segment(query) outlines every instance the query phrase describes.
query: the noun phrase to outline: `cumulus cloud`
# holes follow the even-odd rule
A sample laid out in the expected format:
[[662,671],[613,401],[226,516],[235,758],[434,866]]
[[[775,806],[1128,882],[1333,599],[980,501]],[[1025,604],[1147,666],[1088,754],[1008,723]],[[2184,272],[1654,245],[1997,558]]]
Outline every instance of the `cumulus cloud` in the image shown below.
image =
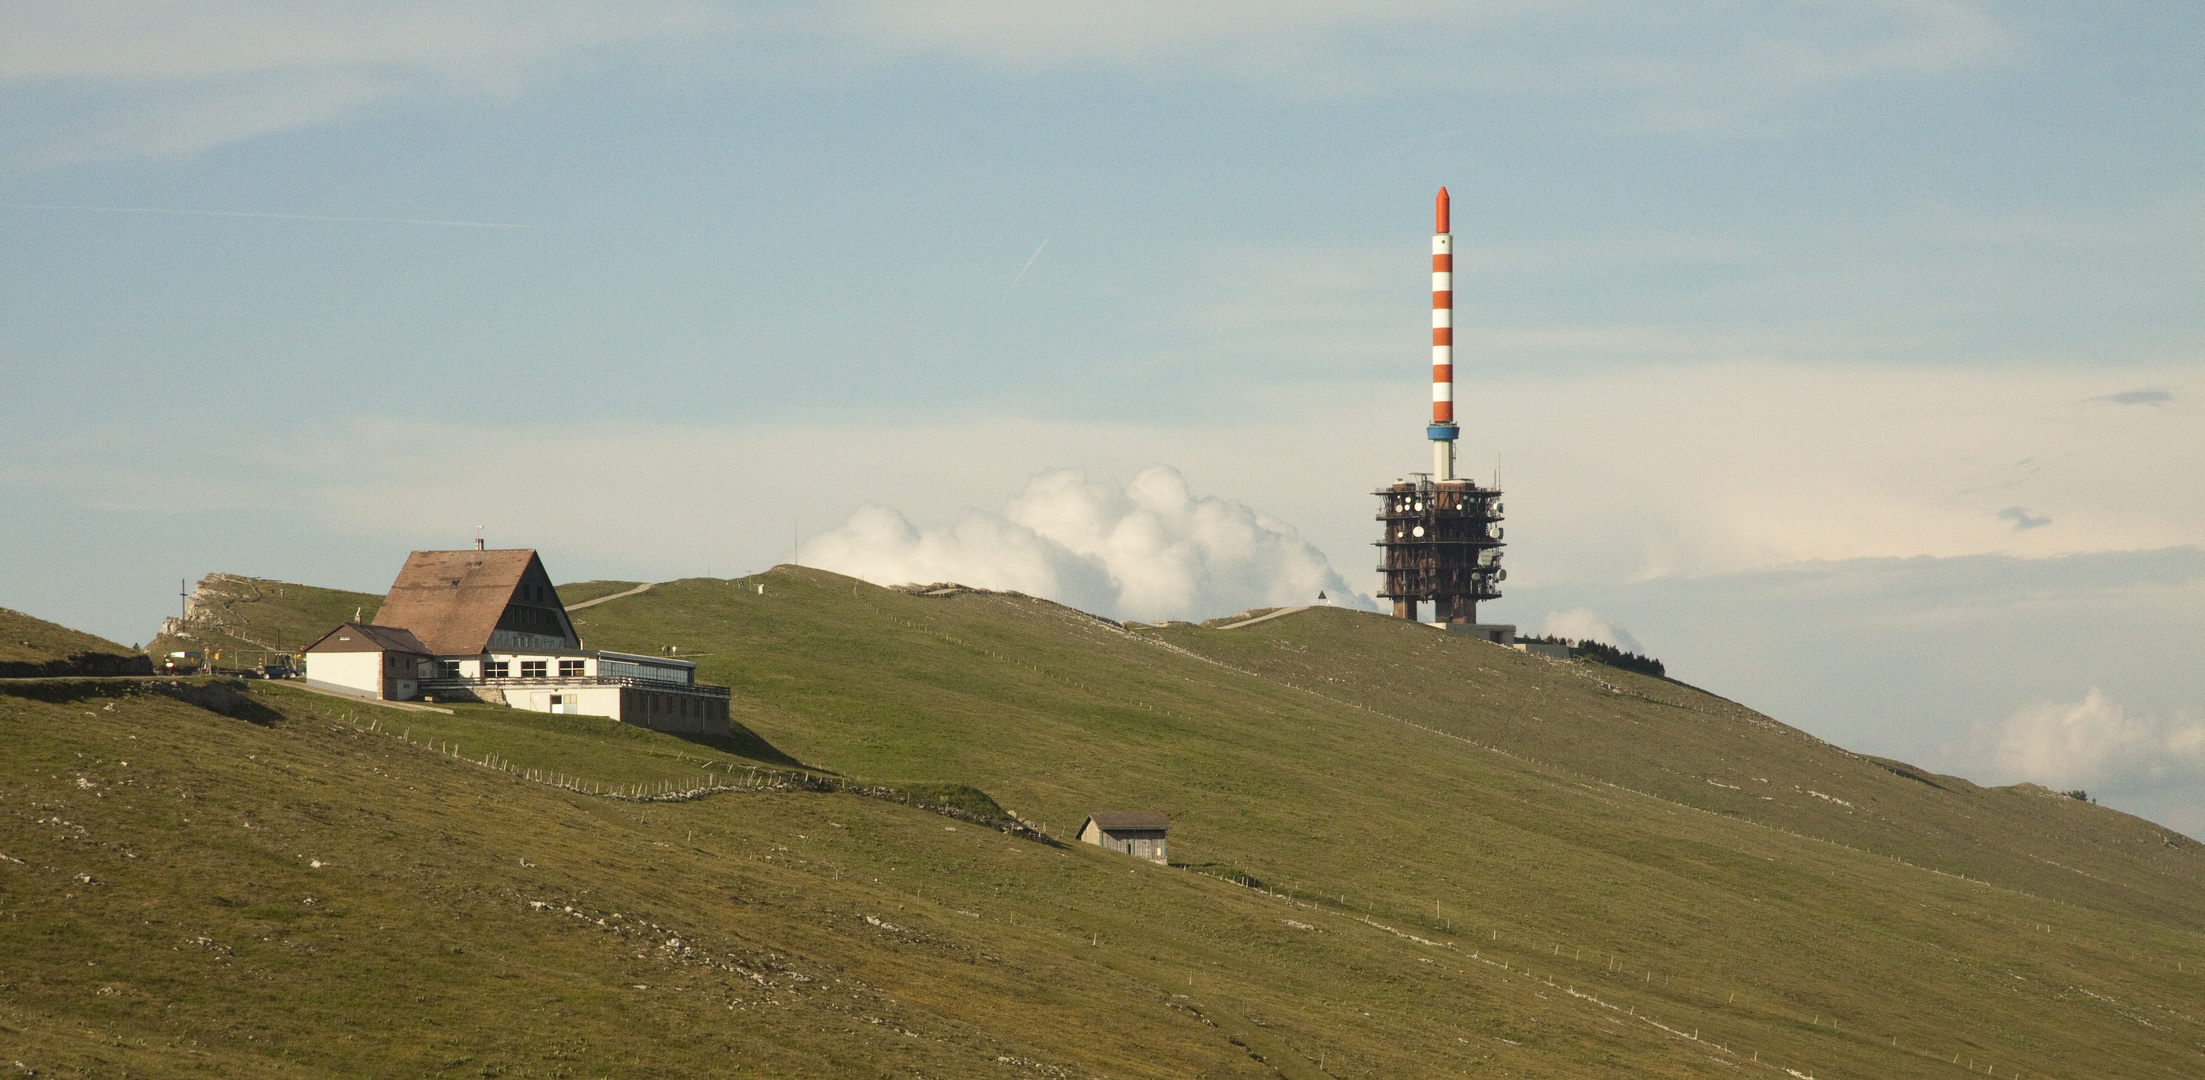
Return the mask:
[[2169,784],[2205,782],[2205,722],[2181,715],[2153,717],[2133,715],[2094,686],[2077,702],[2038,701],[2000,720],[1976,726],[1964,753],[2003,780],[2035,782],[2061,790],[2076,788],[2130,792]]
[[1372,600],[1353,591],[1317,549],[1302,540],[1292,527],[1232,500],[1195,495],[1180,472],[1168,466],[1150,466],[1126,482],[1090,479],[1082,468],[1053,469],[1036,475],[997,512],[967,509],[946,527],[921,528],[893,509],[872,505],[861,508],[840,525],[803,543],[803,562],[885,584],[945,581],[1043,596],[1098,614],[1147,620],[1208,618],[1252,607],[1310,604],[1322,590],[1336,603],[1374,609]]
[[1644,654],[1646,650],[1629,632],[1617,626],[1609,619],[1588,608],[1579,607],[1566,611],[1553,612],[1547,615],[1539,631],[1541,636],[1574,640],[1591,639],[1621,648],[1627,651]]

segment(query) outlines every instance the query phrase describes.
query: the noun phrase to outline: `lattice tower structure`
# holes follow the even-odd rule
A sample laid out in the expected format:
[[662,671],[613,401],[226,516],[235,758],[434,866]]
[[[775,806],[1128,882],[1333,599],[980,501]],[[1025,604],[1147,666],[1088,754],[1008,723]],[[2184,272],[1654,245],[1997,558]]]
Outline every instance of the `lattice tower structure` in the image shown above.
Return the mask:
[[1419,602],[1433,603],[1432,622],[1475,624],[1477,602],[1498,598],[1506,572],[1499,564],[1504,543],[1502,491],[1462,479],[1436,481],[1421,473],[1372,493],[1381,499],[1378,520],[1382,525],[1380,573],[1385,577],[1378,596],[1393,601],[1395,617],[1415,619]]

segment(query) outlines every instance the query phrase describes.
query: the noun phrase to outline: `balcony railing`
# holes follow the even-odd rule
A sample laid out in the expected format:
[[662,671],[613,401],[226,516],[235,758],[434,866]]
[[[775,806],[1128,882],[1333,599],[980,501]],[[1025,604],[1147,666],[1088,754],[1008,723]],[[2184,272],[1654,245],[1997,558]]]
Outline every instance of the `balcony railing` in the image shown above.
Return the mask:
[[699,684],[680,683],[621,676],[585,676],[503,677],[499,678],[434,677],[417,680],[419,687],[424,691],[494,688],[498,689],[521,688],[535,689],[604,686],[631,686],[643,689],[725,699],[731,697],[731,688]]

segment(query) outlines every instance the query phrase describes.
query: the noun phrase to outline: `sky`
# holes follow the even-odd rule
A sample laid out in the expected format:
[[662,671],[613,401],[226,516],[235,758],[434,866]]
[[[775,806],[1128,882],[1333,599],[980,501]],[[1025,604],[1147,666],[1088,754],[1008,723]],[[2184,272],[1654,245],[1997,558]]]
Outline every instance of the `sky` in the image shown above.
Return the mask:
[[1426,466],[1428,230],[1434,189],[1453,193],[1462,468],[1506,490],[1509,583],[1481,617],[1651,653],[1676,676],[1848,747],[1991,783],[2042,782],[2205,837],[2205,112],[2205,8],[1947,0],[1047,3],[994,0],[774,3],[78,3],[0,3],[0,604],[135,644],[175,608],[177,581],[223,571],[379,592],[411,548],[534,546],[560,581],[736,575],[795,558],[887,583],[944,580],[1034,592],[1117,618],[1203,618],[1287,602],[1374,605],[1374,488]]

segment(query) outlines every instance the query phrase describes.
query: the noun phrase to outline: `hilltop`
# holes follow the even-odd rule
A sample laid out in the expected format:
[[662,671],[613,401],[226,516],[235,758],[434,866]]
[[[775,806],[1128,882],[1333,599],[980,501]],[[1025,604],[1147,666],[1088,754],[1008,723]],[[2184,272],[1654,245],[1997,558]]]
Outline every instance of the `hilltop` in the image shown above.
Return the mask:
[[384,596],[217,572],[201,579],[185,602],[183,616],[166,619],[147,648],[155,656],[185,651],[220,657],[215,666],[227,669],[249,669],[296,652],[340,623],[358,618],[371,623]]
[[69,674],[108,675],[150,672],[142,655],[128,647],[11,609],[0,608],[0,677],[32,677]]
[[[1730,701],[1615,668],[1541,659],[1372,615],[1316,607],[1238,629],[1122,627],[1039,599],[967,590],[927,597],[785,566],[747,579],[670,581],[575,613],[592,645],[645,653],[673,644],[734,693],[735,735],[709,741],[482,706],[407,712],[250,683],[228,707],[212,691],[136,693],[89,681],[0,697],[0,855],[0,1047],[46,1071],[479,1075],[1141,1076],[1754,1075],[1817,1077],[2169,1075],[2196,1071],[2205,1037],[2205,858],[2197,844],[2133,817],[2031,787],[1991,788],[1844,751]],[[1172,815],[1172,869],[1063,842],[1089,810],[1140,808]],[[633,584],[588,582],[561,595],[612,596]]]

